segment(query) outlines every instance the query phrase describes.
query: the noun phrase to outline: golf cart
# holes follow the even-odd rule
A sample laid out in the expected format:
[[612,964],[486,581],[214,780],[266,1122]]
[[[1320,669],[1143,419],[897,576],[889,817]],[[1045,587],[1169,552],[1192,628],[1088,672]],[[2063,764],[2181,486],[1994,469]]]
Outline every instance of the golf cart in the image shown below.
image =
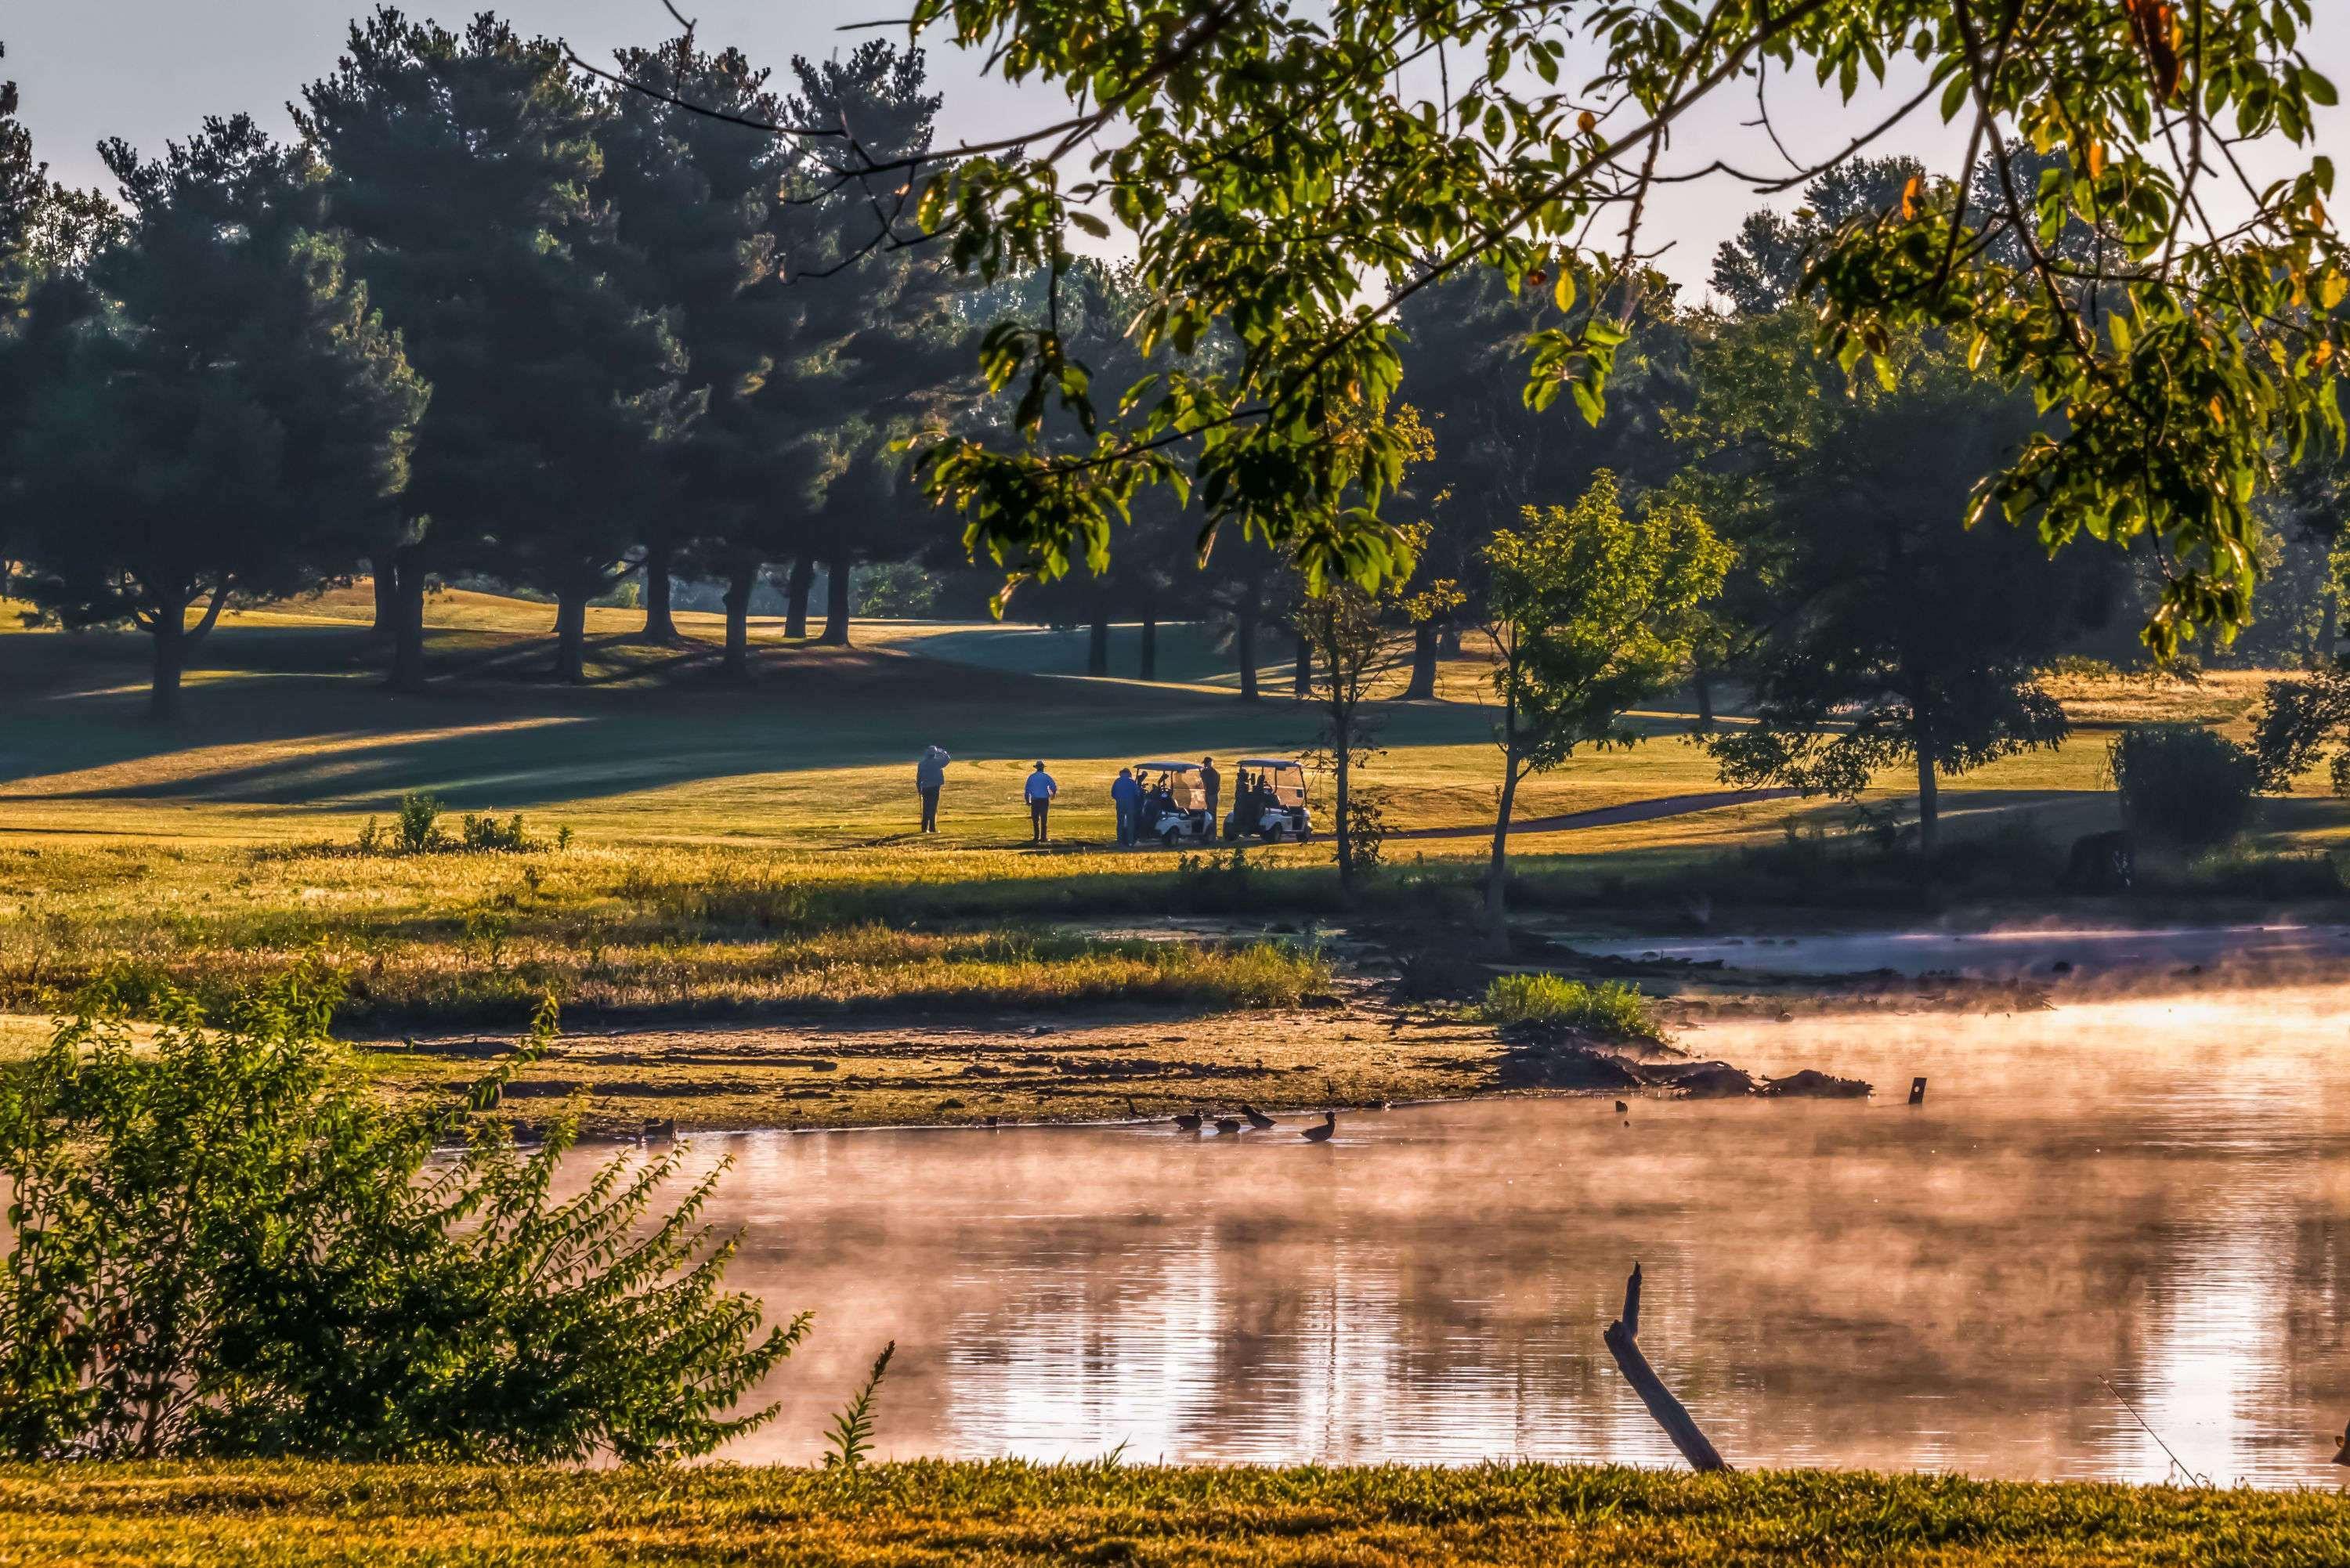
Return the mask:
[[1274,758],[1246,758],[1238,762],[1233,803],[1223,822],[1222,834],[1227,842],[1253,836],[1269,842],[1303,840],[1312,836],[1313,826],[1306,802],[1305,771],[1297,761]]
[[1189,840],[1212,839],[1214,826],[1208,811],[1206,794],[1198,763],[1159,761],[1135,763],[1131,771],[1144,792],[1137,812],[1136,835],[1138,842],[1153,839],[1170,848]]

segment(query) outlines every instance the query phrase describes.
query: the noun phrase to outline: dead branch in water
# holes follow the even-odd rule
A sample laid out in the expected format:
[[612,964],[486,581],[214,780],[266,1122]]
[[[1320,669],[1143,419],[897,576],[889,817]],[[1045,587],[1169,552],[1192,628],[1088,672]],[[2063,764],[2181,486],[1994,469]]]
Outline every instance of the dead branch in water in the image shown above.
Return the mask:
[[1627,1280],[1623,1316],[1605,1329],[1603,1338],[1625,1377],[1686,1460],[1698,1471],[1728,1471],[1731,1469],[1699,1428],[1687,1410],[1653,1371],[1637,1343],[1642,1271],[1637,1262]]

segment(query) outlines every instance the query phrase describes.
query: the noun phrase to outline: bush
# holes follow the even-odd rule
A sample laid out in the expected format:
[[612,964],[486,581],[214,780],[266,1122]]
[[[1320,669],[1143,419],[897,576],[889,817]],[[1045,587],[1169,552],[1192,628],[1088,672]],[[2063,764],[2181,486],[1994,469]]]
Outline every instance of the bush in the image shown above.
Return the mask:
[[1346,821],[1340,826],[1350,842],[1351,857],[1357,869],[1380,866],[1385,841],[1390,831],[1385,792],[1358,787],[1350,794]]
[[517,813],[503,822],[492,815],[467,814],[462,820],[461,843],[466,850],[520,853],[533,850],[540,846],[525,834],[523,816]]
[[0,1081],[0,1174],[11,1187],[11,1247],[0,1275],[0,1453],[23,1460],[247,1455],[485,1462],[660,1459],[704,1453],[774,1413],[730,1414],[740,1397],[805,1335],[806,1318],[762,1334],[757,1303],[721,1288],[732,1247],[697,1221],[723,1164],[665,1216],[652,1217],[653,1199],[682,1168],[683,1150],[604,1164],[574,1198],[555,1199],[551,1188],[577,1132],[567,1115],[528,1153],[480,1108],[494,1102],[511,1064],[433,1112],[390,1111],[326,1033],[338,988],[315,964],[242,996],[214,1027],[183,993],[162,997],[154,1042],[135,1051],[118,1001],[102,986],[41,1057]]
[[1547,973],[1506,973],[1491,981],[1479,1011],[1482,1020],[1497,1023],[1544,1023],[1569,1027],[1606,1038],[1658,1042],[1663,1033],[1650,1002],[1637,988],[1624,981],[1607,981],[1596,985]]
[[395,847],[401,852],[412,854],[423,853],[439,846],[445,840],[437,825],[442,805],[436,796],[425,792],[411,792],[402,795],[392,834]]
[[2254,754],[2208,728],[2189,723],[2131,725],[2113,742],[2108,753],[2126,826],[2145,838],[2188,846],[2205,846],[2232,841],[2249,823],[2259,782],[2259,766]]

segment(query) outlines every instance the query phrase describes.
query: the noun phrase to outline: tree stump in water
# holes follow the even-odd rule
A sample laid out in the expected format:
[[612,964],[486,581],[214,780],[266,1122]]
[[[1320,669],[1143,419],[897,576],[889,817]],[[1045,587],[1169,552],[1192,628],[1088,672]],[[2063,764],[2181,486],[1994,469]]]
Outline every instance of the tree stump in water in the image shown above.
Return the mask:
[[1605,1329],[1603,1337],[1619,1368],[1649,1413],[1696,1471],[1729,1471],[1732,1468],[1723,1459],[1687,1411],[1648,1365],[1637,1342],[1642,1272],[1637,1262],[1627,1281],[1623,1316]]

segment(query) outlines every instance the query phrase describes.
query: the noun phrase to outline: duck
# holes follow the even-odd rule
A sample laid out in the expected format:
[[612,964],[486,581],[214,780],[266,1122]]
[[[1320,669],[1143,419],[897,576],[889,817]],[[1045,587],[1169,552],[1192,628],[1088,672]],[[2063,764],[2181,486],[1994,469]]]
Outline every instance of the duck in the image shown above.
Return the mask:
[[1238,1117],[1223,1116],[1217,1118],[1215,1124],[1218,1133],[1224,1135],[1236,1135],[1242,1131],[1243,1124]]
[[1614,1106],[1616,1113],[1621,1116],[1629,1114],[1627,1103],[1621,1100],[1617,1100]]
[[1274,1119],[1260,1113],[1253,1106],[1243,1105],[1242,1108],[1243,1113],[1250,1126],[1260,1131],[1272,1129],[1275,1125]]
[[1334,1111],[1326,1111],[1324,1125],[1304,1128],[1300,1136],[1309,1142],[1319,1143],[1329,1141],[1335,1134],[1336,1118]]
[[644,1118],[639,1139],[647,1142],[675,1139],[677,1132],[677,1123],[675,1118]]
[[1179,1113],[1173,1118],[1174,1123],[1180,1130],[1196,1133],[1201,1130],[1206,1120],[1204,1112],[1195,1112],[1190,1113]]

